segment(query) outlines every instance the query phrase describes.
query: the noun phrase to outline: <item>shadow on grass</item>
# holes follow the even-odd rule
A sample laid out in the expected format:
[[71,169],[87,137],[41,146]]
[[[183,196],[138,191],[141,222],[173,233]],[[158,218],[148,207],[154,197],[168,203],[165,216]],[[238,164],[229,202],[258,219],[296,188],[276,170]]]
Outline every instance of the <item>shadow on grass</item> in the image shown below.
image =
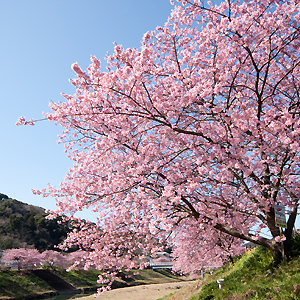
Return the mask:
[[173,274],[171,270],[169,269],[155,269],[152,271],[154,271],[162,275],[170,278],[175,279],[179,281],[184,281],[184,279],[182,279],[177,275]]

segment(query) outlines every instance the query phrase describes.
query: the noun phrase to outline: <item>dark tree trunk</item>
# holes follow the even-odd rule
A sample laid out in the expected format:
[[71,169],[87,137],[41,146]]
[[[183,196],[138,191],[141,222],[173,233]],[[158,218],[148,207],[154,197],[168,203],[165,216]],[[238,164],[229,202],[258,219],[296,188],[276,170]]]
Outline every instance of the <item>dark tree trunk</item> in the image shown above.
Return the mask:
[[284,233],[286,238],[286,242],[285,240],[284,245],[285,254],[288,260],[289,259],[293,257],[291,250],[292,248],[292,239],[293,231],[297,215],[297,210],[298,206],[297,206],[292,209],[292,210],[287,223],[287,227]]

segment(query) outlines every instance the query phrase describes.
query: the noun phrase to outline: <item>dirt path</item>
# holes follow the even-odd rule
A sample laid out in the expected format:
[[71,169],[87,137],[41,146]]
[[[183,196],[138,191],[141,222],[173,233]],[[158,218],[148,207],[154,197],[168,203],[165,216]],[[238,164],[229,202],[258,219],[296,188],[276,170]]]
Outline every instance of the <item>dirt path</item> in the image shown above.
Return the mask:
[[[185,281],[181,282],[176,282],[160,284],[143,285],[139,286],[129,287],[112,290],[103,294],[96,299],[103,300],[120,300],[124,299],[129,300],[157,300],[157,299],[174,292],[179,289],[183,287],[193,283],[195,281]],[[92,295],[90,296],[73,299],[76,300],[95,300],[95,297]]]

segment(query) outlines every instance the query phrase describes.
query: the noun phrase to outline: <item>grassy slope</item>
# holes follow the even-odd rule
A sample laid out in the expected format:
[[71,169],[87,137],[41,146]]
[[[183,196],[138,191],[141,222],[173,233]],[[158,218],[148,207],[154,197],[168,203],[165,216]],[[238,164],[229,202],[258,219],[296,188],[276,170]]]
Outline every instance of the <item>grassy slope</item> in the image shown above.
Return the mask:
[[[180,300],[184,299],[195,300],[222,300],[266,299],[271,300],[279,300],[300,299],[300,257],[296,258],[289,262],[284,262],[277,268],[272,271],[270,267],[272,260],[271,254],[265,249],[260,247],[248,252],[235,262],[234,265],[230,264],[226,265],[221,268],[212,276],[207,274],[205,279],[199,282],[193,286],[178,292],[171,296],[162,298],[168,300]],[[224,279],[224,288],[220,291],[216,281],[219,277]]]
[[[175,275],[169,270],[158,270],[146,269],[140,270],[138,275],[133,275],[134,271],[124,272],[134,280],[125,281],[121,279],[116,280],[113,284],[113,288],[128,286],[134,286],[136,285],[147,284],[164,283],[180,281],[186,279]],[[56,273],[58,275],[66,281],[70,283],[74,286],[78,288],[97,286],[95,284],[98,278],[99,271],[94,270],[84,271],[78,271],[74,270],[69,272],[66,272],[62,270],[57,270]]]
[[11,297],[14,298],[31,295],[38,294],[55,291],[42,280],[33,275],[26,271],[0,271],[0,299],[6,299]]
[[[0,271],[0,299],[6,299],[10,297],[16,298],[18,297],[55,291],[43,281],[26,271]],[[126,286],[146,284],[174,282],[184,279],[174,275],[169,270],[156,270],[146,269],[139,271],[139,275],[132,276],[135,281],[127,282],[120,280],[114,283],[114,288]],[[68,282],[77,288],[96,288],[99,271],[94,270],[84,271],[75,271],[67,272],[63,270],[58,270],[54,272]],[[133,274],[132,270],[128,275]]]

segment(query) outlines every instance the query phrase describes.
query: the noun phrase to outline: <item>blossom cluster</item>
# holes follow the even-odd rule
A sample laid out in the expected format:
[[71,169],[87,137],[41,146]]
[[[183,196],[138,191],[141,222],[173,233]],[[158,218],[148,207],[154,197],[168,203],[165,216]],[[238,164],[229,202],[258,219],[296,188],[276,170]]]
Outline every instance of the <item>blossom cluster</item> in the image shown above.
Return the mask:
[[279,236],[277,236],[275,237],[275,241],[279,243],[280,242],[282,242],[286,240],[286,237],[283,235]]

